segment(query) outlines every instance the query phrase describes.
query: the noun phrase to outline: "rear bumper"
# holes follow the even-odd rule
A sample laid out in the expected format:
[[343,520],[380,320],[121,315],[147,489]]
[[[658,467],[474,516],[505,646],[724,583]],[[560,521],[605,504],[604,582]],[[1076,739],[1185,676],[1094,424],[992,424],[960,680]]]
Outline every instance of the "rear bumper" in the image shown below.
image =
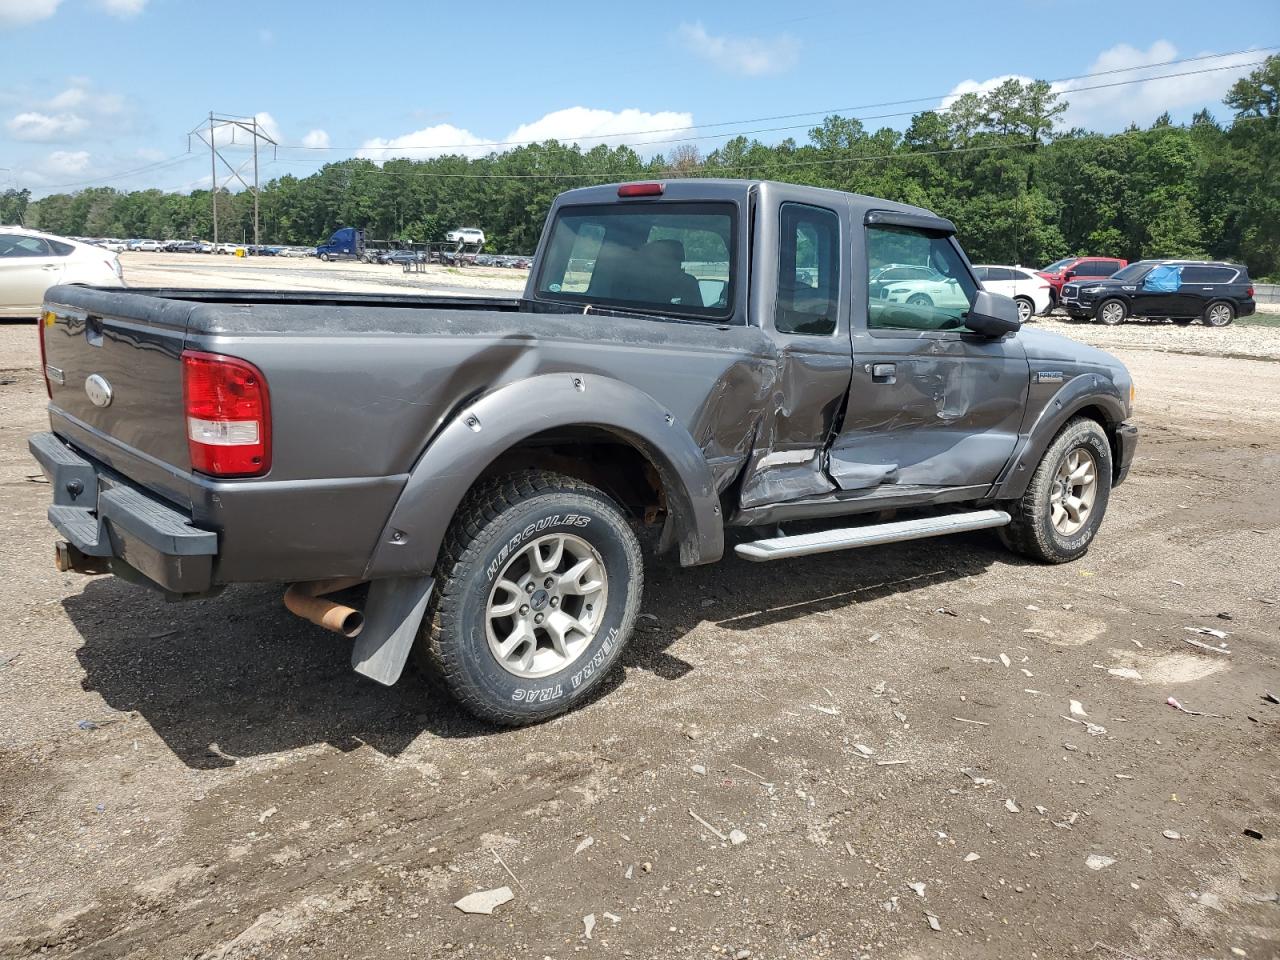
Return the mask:
[[190,518],[155,496],[140,489],[106,467],[81,455],[51,432],[32,435],[28,448],[52,486],[53,498],[47,517],[69,545],[57,547],[60,564],[87,572],[102,572],[104,567],[125,577],[135,571],[159,589],[176,594],[207,593],[213,586],[213,565],[218,549],[218,534],[192,526]]
[[1136,425],[1124,421],[1116,428],[1115,435],[1116,454],[1114,468],[1113,487],[1119,485],[1126,479],[1134,458],[1138,441],[1138,430]]

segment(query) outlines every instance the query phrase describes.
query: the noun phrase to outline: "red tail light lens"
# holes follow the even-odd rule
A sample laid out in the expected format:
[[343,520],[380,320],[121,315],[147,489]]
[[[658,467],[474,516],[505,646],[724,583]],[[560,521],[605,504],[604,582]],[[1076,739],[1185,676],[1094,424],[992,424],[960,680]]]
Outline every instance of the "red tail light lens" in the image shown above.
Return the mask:
[[645,183],[638,183],[624,184],[618,187],[617,195],[622,198],[661,196],[664,191],[664,184],[656,182],[649,182]]
[[271,423],[267,383],[261,372],[251,364],[235,357],[185,350],[182,356],[184,404],[190,456],[193,470],[216,477],[246,477],[263,475],[271,468]]
[[1251,284],[1247,289],[1246,293],[1247,297],[1251,298],[1255,297],[1254,286]]

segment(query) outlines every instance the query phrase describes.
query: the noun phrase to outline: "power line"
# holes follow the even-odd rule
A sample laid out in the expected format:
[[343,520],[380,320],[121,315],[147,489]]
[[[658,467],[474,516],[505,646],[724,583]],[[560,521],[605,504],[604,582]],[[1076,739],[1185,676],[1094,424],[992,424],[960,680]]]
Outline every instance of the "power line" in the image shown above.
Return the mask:
[[[604,140],[661,133],[681,132],[826,115],[842,115],[850,111],[896,106],[929,101],[939,101],[955,95],[951,91],[941,94],[827,109],[743,119],[647,130],[585,135],[579,137],[557,138],[562,142],[579,142],[583,140]],[[427,145],[417,148],[411,146],[286,146],[281,149],[314,151],[387,151],[421,149],[441,150],[487,148],[536,144],[550,138],[539,139]],[[1117,68],[1050,80],[1051,85],[1136,71],[1279,49],[1279,44],[1241,50],[1183,58],[1136,66]],[[1074,88],[1062,93],[1070,93],[1109,87],[1258,65],[1264,61],[1251,61],[1159,76],[1134,78],[1116,83]],[[727,134],[710,134],[672,140],[651,141],[640,146],[656,143],[672,143],[723,136]],[[772,132],[803,127],[807,124],[735,132],[734,136],[757,132]],[[862,119],[881,119],[912,115],[916,110],[870,116]]]
[[44,185],[40,189],[64,189],[87,186],[91,186],[124,178],[155,169],[171,167],[193,158],[193,154],[188,153],[178,155],[148,164],[144,166],[114,174],[96,178],[92,180],[73,183]]

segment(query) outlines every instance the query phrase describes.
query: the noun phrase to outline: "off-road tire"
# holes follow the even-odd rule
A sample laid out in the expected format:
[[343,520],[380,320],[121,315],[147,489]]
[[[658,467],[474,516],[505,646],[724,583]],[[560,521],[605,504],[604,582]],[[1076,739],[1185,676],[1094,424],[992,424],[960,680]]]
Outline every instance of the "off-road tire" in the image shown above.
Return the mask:
[[[1095,315],[1097,321],[1109,326],[1115,326],[1124,322],[1129,316],[1128,306],[1120,299],[1113,298],[1102,301],[1098,306]],[[1114,304],[1120,306],[1120,312],[1112,319],[1106,319],[1107,307]]]
[[1222,328],[1228,326],[1234,321],[1236,312],[1234,306],[1228,302],[1220,300],[1209,303],[1202,314],[1201,319],[1204,325],[1216,328]]
[[[1045,563],[1056,564],[1075,560],[1086,552],[1102,521],[1108,504],[1113,473],[1112,452],[1106,433],[1096,421],[1085,417],[1077,417],[1066,424],[1045,452],[1022,498],[1004,505],[1013,518],[1010,524],[999,529],[1000,538],[1010,550]],[[1068,537],[1061,534],[1051,521],[1051,497],[1058,468],[1071,452],[1085,446],[1094,459],[1097,478],[1097,490],[1088,520],[1078,532]]]
[[[643,585],[643,560],[637,537],[617,504],[600,489],[570,477],[547,471],[527,470],[482,483],[465,497],[447,533],[435,571],[436,585],[432,604],[417,643],[418,660],[436,673],[461,706],[478,718],[509,727],[544,721],[586,701],[612,670],[632,632],[639,609]],[[498,661],[487,640],[485,617],[492,587],[505,562],[533,538],[559,532],[569,533],[587,542],[600,556],[607,579],[607,600],[601,622],[587,648],[561,671],[529,680],[511,673]]]

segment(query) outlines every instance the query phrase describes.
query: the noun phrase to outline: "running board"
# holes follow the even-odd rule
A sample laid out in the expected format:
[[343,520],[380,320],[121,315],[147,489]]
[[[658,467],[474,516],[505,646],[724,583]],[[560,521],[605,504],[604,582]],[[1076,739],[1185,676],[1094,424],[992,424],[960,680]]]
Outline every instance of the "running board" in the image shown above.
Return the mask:
[[855,548],[893,543],[1003,526],[1011,522],[1010,514],[1000,510],[985,510],[857,527],[828,530],[814,533],[764,539],[737,545],[734,550],[740,557],[759,562]]

